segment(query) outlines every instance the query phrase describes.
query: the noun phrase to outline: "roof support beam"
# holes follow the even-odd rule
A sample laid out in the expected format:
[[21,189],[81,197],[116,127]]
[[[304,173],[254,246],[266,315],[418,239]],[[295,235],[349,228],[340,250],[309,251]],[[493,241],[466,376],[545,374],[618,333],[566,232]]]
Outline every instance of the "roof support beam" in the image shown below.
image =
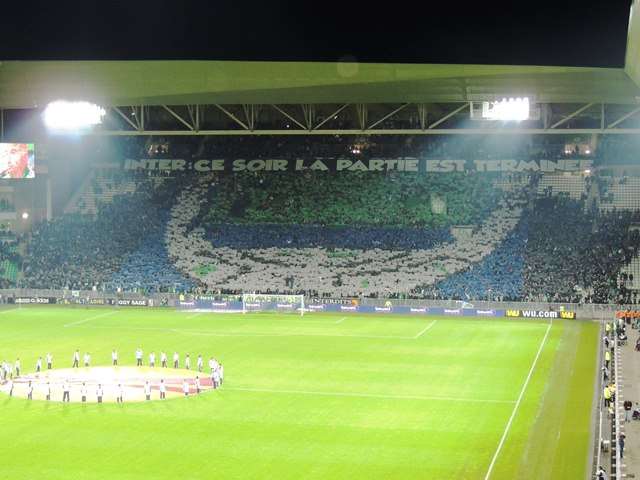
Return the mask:
[[255,125],[257,120],[258,110],[256,105],[252,104],[243,104],[243,109],[248,126],[251,131],[255,130]]
[[253,136],[268,135],[296,136],[303,135],[319,136],[326,135],[449,135],[567,135],[581,134],[588,135],[594,134],[640,135],[640,128],[615,128],[603,130],[599,128],[567,129],[519,128],[506,129],[484,128],[464,128],[460,129],[373,129],[369,130],[351,129],[330,129],[316,130],[292,129],[238,130],[203,130],[199,131],[177,130],[156,130],[152,131],[124,130],[98,130],[88,134],[99,136],[138,136],[145,135],[150,136],[159,135],[166,136],[170,135],[197,136],[228,136],[249,135]]
[[363,132],[366,130],[366,124],[367,120],[368,112],[367,104],[359,103],[355,105],[356,107],[356,111],[357,115],[358,123]]
[[218,104],[212,104],[224,113],[242,127],[246,130],[249,130],[249,127],[235,116],[235,115],[220,105]]
[[549,127],[549,129],[554,129],[570,120],[570,119],[575,117],[584,111],[593,106],[593,103],[589,103],[576,110],[564,118]]
[[121,111],[119,107],[113,107],[113,111],[114,111],[118,114],[130,125],[131,125],[134,130],[138,131],[140,130],[138,125],[131,121],[131,119]]
[[181,123],[186,126],[189,130],[193,131],[195,130],[193,126],[179,115],[176,112],[166,105],[162,105],[162,107]]
[[427,105],[423,103],[419,103],[421,104],[417,104],[419,120],[421,130],[425,130],[427,127],[428,112]]
[[333,118],[334,118],[343,110],[348,106],[350,105],[349,103],[345,103],[330,115],[328,116],[322,121],[313,128],[313,130],[316,130],[327,122]]
[[634,115],[640,111],[640,107],[637,107],[631,111],[621,117],[607,126],[607,129],[612,129],[616,127],[616,126]]
[[302,129],[305,130],[306,128],[305,126],[291,115],[281,108],[274,104],[270,105],[277,111],[297,125]]
[[306,126],[305,128],[308,130],[312,130],[316,112],[314,104],[303,104],[301,105]]
[[437,126],[444,122],[464,109],[468,107],[472,108],[472,103],[470,102],[466,102],[448,114],[438,120],[432,124],[428,126],[428,129],[433,129]]
[[373,128],[385,120],[391,117],[402,110],[409,105],[409,103],[405,103],[380,119],[369,126],[367,129],[371,129]]
[[193,129],[194,130],[196,131],[200,129],[199,105],[195,104],[197,105],[187,105],[187,108]]

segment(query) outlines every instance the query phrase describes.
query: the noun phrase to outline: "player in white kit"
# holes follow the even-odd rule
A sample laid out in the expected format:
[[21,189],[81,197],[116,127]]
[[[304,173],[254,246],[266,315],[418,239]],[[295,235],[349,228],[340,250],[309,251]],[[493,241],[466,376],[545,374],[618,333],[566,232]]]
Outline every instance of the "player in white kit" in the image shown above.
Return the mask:
[[177,369],[178,367],[179,369],[179,354],[176,352],[174,352],[173,357],[173,368]]
[[189,394],[189,392],[190,388],[187,380],[185,379],[183,382],[183,392],[186,398]]
[[162,351],[160,356],[161,364],[162,367],[165,368],[167,367],[167,356],[165,352],[163,351]]
[[151,400],[151,386],[149,382],[150,381],[146,381],[144,387],[145,398],[147,401]]
[[153,352],[152,351],[149,355],[149,366],[153,368],[154,366],[155,368],[155,353]]
[[117,403],[123,403],[124,391],[122,384],[118,384],[117,391],[117,398],[116,396]]
[[199,372],[202,372],[203,366],[203,362],[202,355],[198,355],[197,360],[197,368]]
[[87,367],[89,367],[91,358],[89,352],[85,352],[84,356],[83,357],[84,366]]
[[143,356],[143,352],[141,348],[138,348],[136,351],[135,355],[136,357],[136,365],[138,366],[142,366],[143,364],[142,360]]
[[63,384],[63,402],[70,402],[70,386],[69,382],[65,380]]
[[163,379],[161,379],[159,388],[160,392],[160,399],[165,399],[166,397],[166,386]]
[[118,354],[116,350],[114,349],[112,352],[112,364],[113,366],[117,366],[118,364]]

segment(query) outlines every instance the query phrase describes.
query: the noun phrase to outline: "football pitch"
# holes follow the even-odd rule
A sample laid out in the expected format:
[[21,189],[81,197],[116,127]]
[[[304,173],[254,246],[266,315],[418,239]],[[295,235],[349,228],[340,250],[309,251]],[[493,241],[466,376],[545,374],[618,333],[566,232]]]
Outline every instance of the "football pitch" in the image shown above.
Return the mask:
[[135,348],[148,352],[190,353],[193,366],[198,353],[224,362],[224,386],[193,397],[124,404],[69,404],[12,398],[0,393],[0,479],[245,479],[256,478],[283,479],[584,479],[587,475],[599,325],[590,321],[415,317],[347,315],[313,313],[308,315],[187,313],[167,309],[26,307],[0,311],[0,361],[20,358],[25,372],[33,372],[37,358],[51,351],[55,368],[70,368],[74,350],[91,352],[93,365],[110,365],[112,348],[118,348],[121,365],[135,365]]

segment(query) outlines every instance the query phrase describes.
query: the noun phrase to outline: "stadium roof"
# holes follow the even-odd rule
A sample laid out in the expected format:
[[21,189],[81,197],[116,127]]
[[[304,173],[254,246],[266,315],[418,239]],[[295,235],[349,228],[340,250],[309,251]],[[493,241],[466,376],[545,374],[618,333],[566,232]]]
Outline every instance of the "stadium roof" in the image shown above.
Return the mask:
[[[91,100],[106,106],[156,105],[235,104],[416,103],[481,101],[514,95],[529,96],[541,103],[584,103],[635,104],[640,96],[640,71],[629,66],[625,69],[535,66],[376,64],[290,62],[182,61],[0,61],[0,109],[38,108],[55,99],[80,99]],[[640,54],[637,49],[628,52],[635,60]]]

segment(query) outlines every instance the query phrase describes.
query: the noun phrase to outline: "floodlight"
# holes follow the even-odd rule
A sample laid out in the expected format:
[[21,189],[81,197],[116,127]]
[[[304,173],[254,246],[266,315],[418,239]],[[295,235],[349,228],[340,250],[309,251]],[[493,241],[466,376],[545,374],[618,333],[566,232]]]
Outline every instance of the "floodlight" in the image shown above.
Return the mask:
[[23,212],[21,216],[23,220],[27,220],[29,217],[29,213],[25,211],[26,212]]
[[530,103],[528,97],[517,98],[503,98],[502,100],[491,102],[483,102],[483,108],[482,117],[488,120],[513,121],[521,121],[529,119],[530,109]]
[[106,113],[102,107],[88,102],[81,101],[73,102],[60,100],[48,104],[43,114],[43,119],[46,126],[52,130],[71,131],[82,130],[101,123],[103,117]]

